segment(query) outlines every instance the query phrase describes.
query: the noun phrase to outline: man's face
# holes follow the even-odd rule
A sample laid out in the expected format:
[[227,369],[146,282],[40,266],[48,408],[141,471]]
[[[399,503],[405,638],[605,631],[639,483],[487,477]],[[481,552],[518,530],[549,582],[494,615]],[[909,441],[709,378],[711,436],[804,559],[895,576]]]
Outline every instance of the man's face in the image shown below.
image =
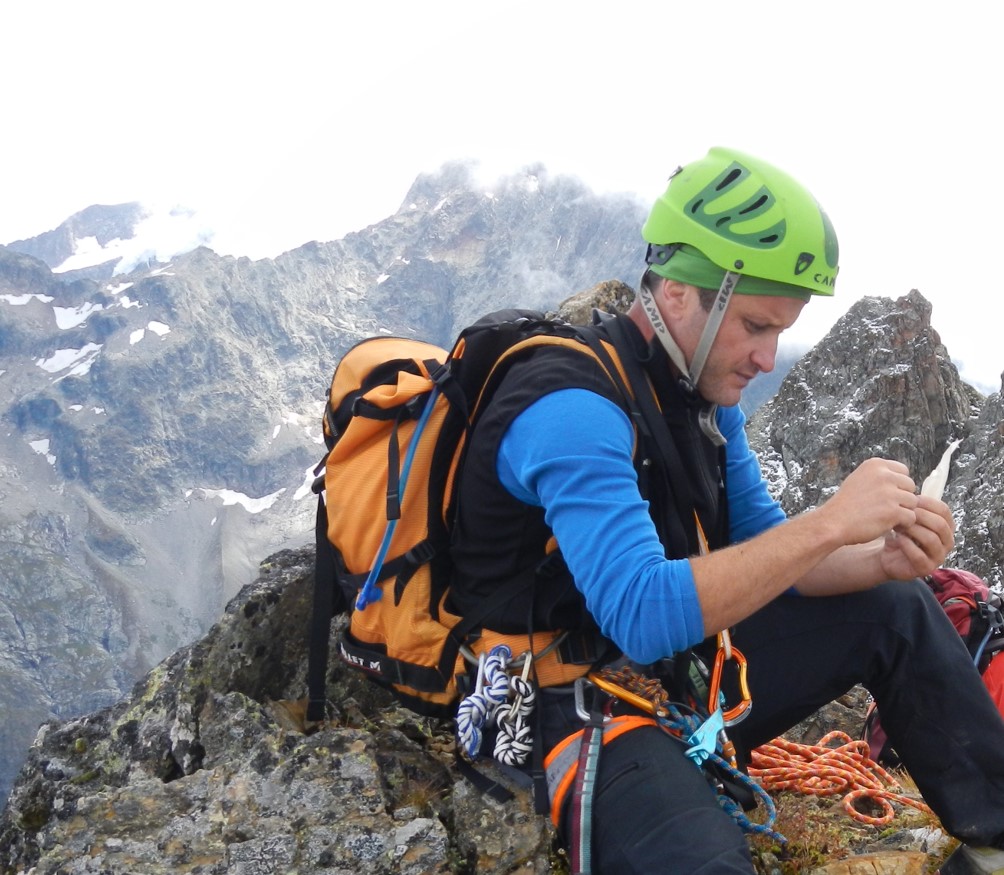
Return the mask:
[[[796,322],[805,302],[795,298],[733,294],[718,333],[698,382],[698,390],[706,400],[728,407],[738,403],[742,391],[757,374],[773,370],[780,333]],[[669,326],[687,361],[691,361],[709,315],[701,306],[697,288],[670,282],[663,285]]]

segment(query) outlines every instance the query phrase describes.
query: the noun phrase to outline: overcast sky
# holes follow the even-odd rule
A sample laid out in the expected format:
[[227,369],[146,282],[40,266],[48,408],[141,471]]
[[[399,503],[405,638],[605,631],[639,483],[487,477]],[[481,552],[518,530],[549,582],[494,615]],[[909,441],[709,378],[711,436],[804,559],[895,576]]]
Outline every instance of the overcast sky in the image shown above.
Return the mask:
[[933,322],[964,377],[989,392],[999,389],[1004,362],[1002,285],[993,268],[1001,243],[1004,185],[998,137],[1004,57],[998,42],[1003,17],[993,2],[770,2],[519,2],[279,2],[37,0],[2,4],[0,78],[4,85],[0,139],[0,243],[35,236],[90,204],[134,201],[192,209],[218,253],[271,256],[311,240],[332,240],[395,212],[417,174],[453,159],[478,159],[487,176],[542,161],[552,173],[573,173],[597,191],[628,191],[652,201],[675,166],[702,156],[711,145],[728,145],[770,160],[799,178],[828,210],[841,240],[841,272],[834,301],[814,300],[792,333],[813,343],[862,294],[898,297],[916,287],[934,304]]

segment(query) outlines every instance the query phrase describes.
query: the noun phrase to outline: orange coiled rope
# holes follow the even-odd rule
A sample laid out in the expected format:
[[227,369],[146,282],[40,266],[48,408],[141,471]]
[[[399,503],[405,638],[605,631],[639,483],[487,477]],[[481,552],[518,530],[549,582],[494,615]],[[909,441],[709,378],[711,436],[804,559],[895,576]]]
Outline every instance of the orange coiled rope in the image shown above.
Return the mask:
[[[896,816],[891,802],[913,807],[931,815],[931,809],[923,802],[904,794],[902,786],[884,769],[868,757],[868,744],[862,740],[855,741],[846,733],[835,731],[827,734],[815,745],[798,744],[779,737],[752,752],[749,774],[768,790],[791,790],[802,793],[823,796],[844,794],[843,808],[851,817],[862,823],[879,826],[887,825]],[[858,810],[854,802],[866,798],[872,800],[883,812],[881,816],[870,816]],[[834,741],[843,742],[837,747],[827,746]]]

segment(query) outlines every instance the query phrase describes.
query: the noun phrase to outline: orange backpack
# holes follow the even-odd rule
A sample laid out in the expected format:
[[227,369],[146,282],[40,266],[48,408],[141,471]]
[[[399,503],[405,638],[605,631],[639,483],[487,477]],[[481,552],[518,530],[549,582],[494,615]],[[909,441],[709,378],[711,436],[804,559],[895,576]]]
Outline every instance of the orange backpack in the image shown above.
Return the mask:
[[[508,366],[523,352],[544,344],[571,348],[598,361],[623,393],[626,381],[613,347],[588,329],[549,319],[535,311],[507,310],[488,315],[463,331],[450,352],[422,341],[390,337],[370,337],[349,350],[337,365],[322,420],[328,452],[317,469],[314,490],[319,493],[317,528],[317,565],[308,669],[308,720],[323,719],[331,617],[345,608],[351,612],[349,625],[338,641],[339,656],[374,680],[393,689],[401,701],[420,713],[450,717],[460,696],[456,679],[466,672],[465,662],[504,642],[515,656],[531,650],[528,636],[500,635],[483,628],[482,621],[495,607],[519,593],[505,587],[475,616],[456,617],[445,608],[452,568],[449,552],[453,487],[469,428],[490,399]],[[554,641],[568,630],[533,631],[534,670],[540,686],[570,682],[590,670],[588,665],[562,663]]]

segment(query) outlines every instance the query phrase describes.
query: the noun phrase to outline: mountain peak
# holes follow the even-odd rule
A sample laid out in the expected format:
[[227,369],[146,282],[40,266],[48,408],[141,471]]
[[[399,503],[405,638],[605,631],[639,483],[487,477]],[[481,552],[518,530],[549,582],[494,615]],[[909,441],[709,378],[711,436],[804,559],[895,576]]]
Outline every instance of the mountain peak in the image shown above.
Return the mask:
[[112,241],[132,239],[136,226],[145,216],[144,210],[137,201],[114,205],[92,205],[72,215],[57,227],[31,238],[11,242],[8,246],[10,250],[33,256],[55,270],[74,255],[80,241],[93,238],[98,247],[107,247]]
[[113,205],[92,205],[72,215],[56,228],[31,238],[10,243],[7,249],[37,258],[63,279],[72,280],[83,278],[105,281],[117,274],[127,273],[142,264],[149,266],[165,263],[171,258],[208,243],[212,236],[192,211],[177,206],[167,209],[148,207],[136,202]]

